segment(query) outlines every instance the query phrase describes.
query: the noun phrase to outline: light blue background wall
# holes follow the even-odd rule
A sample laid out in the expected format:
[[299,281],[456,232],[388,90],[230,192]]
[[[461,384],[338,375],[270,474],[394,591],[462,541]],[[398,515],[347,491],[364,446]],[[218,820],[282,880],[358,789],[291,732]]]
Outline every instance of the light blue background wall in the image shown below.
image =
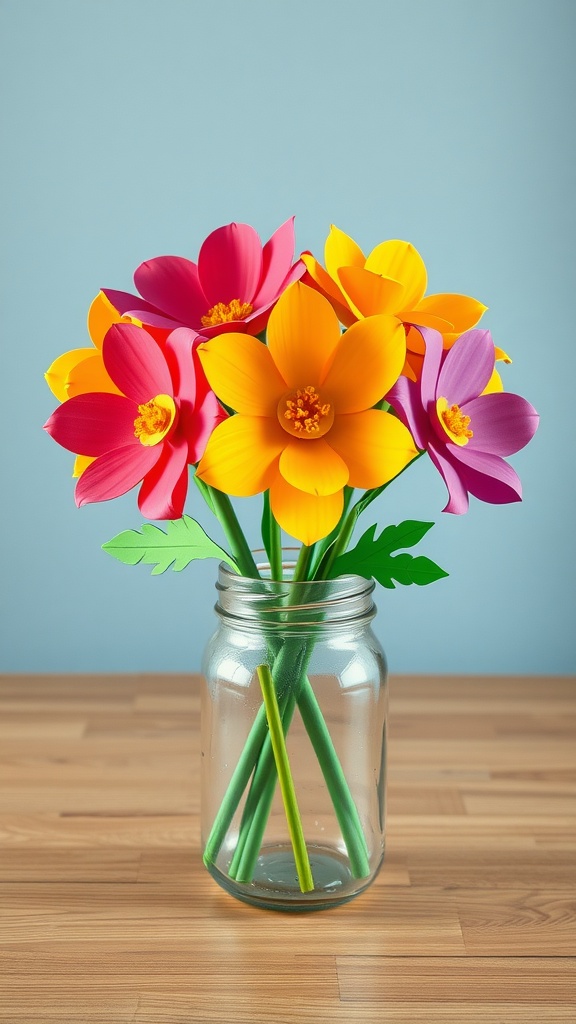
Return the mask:
[[[194,257],[206,233],[231,220],[248,221],[266,238],[288,215],[297,214],[297,246],[320,253],[331,221],[353,235],[367,250],[384,238],[408,238],[419,248],[429,268],[429,289],[473,293],[491,307],[484,322],[515,360],[505,375],[508,388],[528,397],[542,413],[542,428],[531,446],[512,460],[524,483],[525,502],[500,508],[473,502],[466,517],[443,516],[444,488],[439,475],[422,461],[377,506],[382,525],[409,517],[438,521],[422,548],[451,572],[450,579],[429,588],[380,591],[378,629],[395,672],[574,672],[574,240],[574,0],[354,0],[211,0],[1,0],[3,109],[2,206],[2,656],[2,671],[187,671],[199,668],[201,646],[212,627],[214,562],[152,579],[147,568],[126,568],[100,552],[100,545],[122,529],[141,525],[134,492],[115,502],[75,509],[69,456],[40,429],[55,404],[42,375],[56,354],[87,343],[84,315],[100,285],[130,290],[132,270],[144,259],[167,252]],[[252,544],[257,544],[258,503],[245,500],[238,507]],[[195,496],[188,511],[201,514]]]

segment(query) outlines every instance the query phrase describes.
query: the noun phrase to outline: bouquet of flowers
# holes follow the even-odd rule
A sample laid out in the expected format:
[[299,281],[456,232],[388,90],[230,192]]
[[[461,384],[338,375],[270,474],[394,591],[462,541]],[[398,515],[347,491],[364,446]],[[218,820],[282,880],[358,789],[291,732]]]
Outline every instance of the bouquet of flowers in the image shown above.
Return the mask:
[[[165,531],[151,522],[124,532],[103,547],[125,564],[149,563],[154,574],[170,569],[180,571],[196,558],[217,557],[242,576],[258,578],[259,571],[230,499],[262,494],[262,538],[273,580],[282,580],[282,532],[301,544],[293,579],[304,583],[355,574],[394,589],[395,583],[425,585],[448,574],[429,559],[405,551],[420,541],[432,524],[409,521],[380,531],[372,524],[351,547],[356,521],[393,480],[426,454],[445,481],[448,496],[444,512],[462,515],[468,508],[469,494],[493,505],[521,500],[521,483],[505,458],[525,446],[536,431],[538,414],[524,398],[504,391],[497,365],[511,360],[477,324],[487,308],[474,298],[450,293],[426,295],[427,277],[423,260],[412,244],[394,239],[377,244],[367,257],[346,233],[332,226],[325,244],[325,267],[307,251],[296,262],[293,218],[281,226],[263,247],[253,227],[234,223],[218,228],[203,241],[196,263],[179,256],[161,256],[142,263],[133,275],[137,294],[103,288],[90,306],[88,328],[92,344],[60,355],[45,376],[60,404],[44,427],[58,443],[75,454],[76,505],[112,499],[139,485],[138,506],[146,520],[167,521]],[[264,724],[270,734],[302,891],[311,888],[285,742],[286,727],[273,672],[261,667]],[[213,541],[198,520],[184,513],[190,482],[196,487],[196,506],[219,520],[227,542],[227,551]],[[240,798],[237,786],[229,801],[232,813]],[[257,763],[257,755],[246,768],[247,779]],[[324,752],[330,769],[332,751]]]

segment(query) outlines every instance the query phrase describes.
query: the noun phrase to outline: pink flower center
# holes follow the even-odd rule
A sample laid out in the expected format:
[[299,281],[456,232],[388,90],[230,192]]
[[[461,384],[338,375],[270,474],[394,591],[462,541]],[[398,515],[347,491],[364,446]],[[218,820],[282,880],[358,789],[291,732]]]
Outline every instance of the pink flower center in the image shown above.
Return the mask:
[[473,431],[468,429],[471,421],[471,417],[462,413],[460,407],[456,404],[449,406],[446,398],[439,397],[435,406],[440,424],[451,441],[460,446],[466,445],[471,437],[473,437]]
[[278,405],[277,413],[280,424],[290,435],[307,440],[316,439],[327,433],[334,421],[334,413],[333,406],[322,398],[314,386],[308,386],[291,391],[284,395]]
[[202,326],[207,327],[216,326],[220,324],[244,319],[249,316],[253,309],[252,305],[246,302],[242,302],[238,299],[233,299],[227,304],[220,302],[211,307],[206,315],[201,317]]
[[173,425],[176,415],[176,408],[173,398],[165,394],[159,394],[154,399],[138,406],[138,416],[134,421],[134,435],[144,446],[154,446],[163,440]]

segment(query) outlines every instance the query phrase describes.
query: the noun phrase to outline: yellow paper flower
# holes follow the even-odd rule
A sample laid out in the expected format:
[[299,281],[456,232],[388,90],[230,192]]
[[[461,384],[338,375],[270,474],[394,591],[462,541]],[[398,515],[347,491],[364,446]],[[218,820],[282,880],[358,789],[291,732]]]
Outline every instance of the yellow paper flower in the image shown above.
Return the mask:
[[196,473],[211,486],[235,496],[249,496],[269,489],[272,510],[278,523],[287,533],[308,545],[325,536],[337,525],[343,509],[343,487],[348,485],[365,489],[381,486],[399,473],[418,452],[409,431],[391,414],[373,408],[397,380],[405,361],[405,332],[397,319],[386,315],[370,316],[356,323],[342,336],[337,316],[328,301],[313,289],[296,282],[282,295],[270,316],[266,346],[248,334],[223,334],[202,344],[198,350],[208,381],[222,402],[238,412],[214,429]]
[[100,291],[91,304],[88,315],[88,332],[94,346],[71,350],[58,357],[51,365],[45,375],[46,380],[55,397],[61,402],[80,394],[93,392],[120,393],[105,370],[101,351],[104,337],[111,325],[120,322],[124,319]]
[[332,226],[325,245],[325,270],[309,252],[302,254],[311,282],[332,304],[341,322],[348,327],[359,319],[378,314],[394,315],[406,325],[407,343],[407,363],[403,371],[414,379],[419,373],[425,348],[421,335],[409,325],[435,328],[442,336],[445,348],[449,348],[460,335],[476,325],[487,308],[479,301],[464,294],[440,293],[426,296],[427,278],[426,267],[418,251],[408,242],[396,240],[382,242],[366,257],[358,245],[340,229]]
[[[53,394],[61,403],[79,394],[96,393],[121,394],[105,368],[102,356],[102,346],[105,335],[113,324],[121,322],[132,322],[138,324],[133,318],[121,315],[103,293],[99,292],[90,306],[87,320],[88,332],[94,347],[77,348],[66,352],[54,361],[45,374],[45,378]],[[74,465],[73,476],[78,478],[94,459],[84,456],[77,456]]]

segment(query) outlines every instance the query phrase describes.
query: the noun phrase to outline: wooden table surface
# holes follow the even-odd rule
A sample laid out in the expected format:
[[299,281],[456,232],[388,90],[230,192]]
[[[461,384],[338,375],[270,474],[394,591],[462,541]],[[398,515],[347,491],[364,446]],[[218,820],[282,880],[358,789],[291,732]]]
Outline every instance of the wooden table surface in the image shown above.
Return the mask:
[[576,678],[395,678],[392,685],[387,863],[372,888],[352,903],[329,911],[291,916],[252,908],[230,898],[210,879],[199,858],[198,719],[197,678],[179,676],[31,677],[0,677],[0,1022],[83,1024],[236,1024],[331,1024],[335,1021],[393,1024],[520,1024],[576,1021]]

